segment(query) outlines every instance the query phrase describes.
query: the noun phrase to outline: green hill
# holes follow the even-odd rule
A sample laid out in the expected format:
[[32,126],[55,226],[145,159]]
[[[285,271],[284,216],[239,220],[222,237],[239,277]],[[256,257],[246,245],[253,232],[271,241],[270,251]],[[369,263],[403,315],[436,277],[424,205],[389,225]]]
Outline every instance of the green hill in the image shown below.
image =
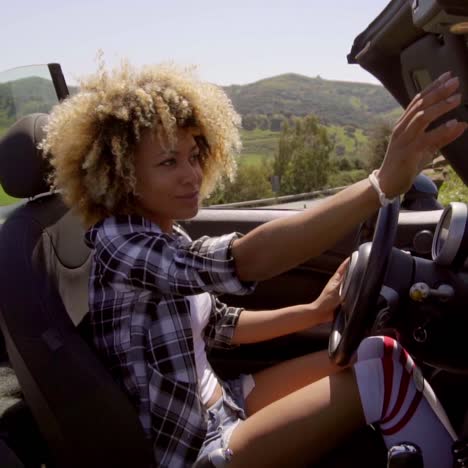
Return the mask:
[[296,74],[285,74],[244,85],[234,85],[224,88],[233,102],[235,108],[245,119],[250,115],[262,115],[273,116],[277,114],[284,116],[303,116],[309,114],[316,114],[325,124],[342,126],[349,125],[360,128],[369,128],[377,117],[386,114],[391,115],[400,108],[395,99],[380,85],[325,80],[319,77],[312,78]]
[[242,138],[244,147],[241,159],[244,163],[253,164],[270,160],[275,154],[282,124],[294,117],[300,117],[310,114],[316,114],[328,130],[334,145],[333,156],[338,158],[345,157],[356,159],[363,159],[363,150],[367,143],[367,134],[378,119],[395,121],[403,110],[393,97],[381,85],[325,80],[319,77],[312,78],[296,74],[284,74],[245,85],[235,85],[223,88],[231,99],[237,111],[242,115],[243,125]]
[[[351,126],[365,130],[372,125],[376,117],[393,116],[399,113],[399,105],[382,86],[360,83],[333,81],[293,74],[285,74],[244,85],[235,85],[224,88],[231,99],[237,111],[243,116],[244,128],[279,131],[283,120],[292,116],[302,116],[313,113],[319,117],[324,124],[331,126]],[[54,90],[50,80],[37,77],[31,77],[6,83],[0,83],[0,128],[8,127],[17,117],[32,112],[47,112],[56,101]],[[253,117],[264,121],[248,127],[249,118]]]
[[[293,74],[285,74],[244,85],[235,85],[224,88],[232,100],[237,111],[242,115],[244,129],[242,133],[244,148],[242,159],[251,164],[271,158],[275,153],[281,127],[284,121],[296,116],[302,116],[313,113],[317,115],[328,128],[335,145],[334,156],[339,157],[345,156],[359,158],[366,143],[366,133],[378,117],[382,118],[395,119],[401,111],[397,103],[382,86],[360,83],[333,81]],[[57,100],[51,81],[37,76],[0,84],[0,135],[20,116],[33,112],[47,112]]]

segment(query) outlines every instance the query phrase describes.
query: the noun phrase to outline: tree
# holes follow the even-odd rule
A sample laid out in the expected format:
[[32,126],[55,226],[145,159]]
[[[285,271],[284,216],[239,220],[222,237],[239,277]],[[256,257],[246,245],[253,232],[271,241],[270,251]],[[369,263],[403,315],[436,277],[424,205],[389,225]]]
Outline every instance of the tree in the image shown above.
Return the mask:
[[284,121],[278,144],[278,151],[275,156],[273,167],[274,174],[280,177],[280,180],[284,175],[291,156],[294,138],[294,131],[287,122]]
[[283,124],[286,120],[284,116],[280,114],[274,114],[270,119],[270,130],[273,131],[277,131],[279,132],[282,128]]
[[367,162],[369,171],[379,168],[385,156],[392,132],[392,126],[386,121],[380,121],[371,129],[367,145],[364,151],[365,159]]
[[355,134],[356,128],[348,125],[344,127],[345,134],[350,138],[354,138],[355,136]]
[[[346,154],[346,150],[345,146],[341,145],[336,145],[335,148],[335,154],[338,156],[344,156]],[[336,141],[336,136],[335,139]]]
[[350,171],[352,168],[352,166],[348,158],[344,157],[337,161],[337,169],[340,171]]
[[259,128],[262,130],[268,130],[269,128],[269,120],[267,116],[263,114],[259,114],[258,116],[257,114],[257,128]]
[[217,188],[207,201],[208,205],[231,203],[237,202],[254,200],[273,197],[274,193],[272,191],[270,179],[271,175],[271,165],[265,164],[252,164],[244,163],[239,166],[236,176],[233,182],[226,180]]
[[285,123],[279,139],[278,151],[275,157],[274,166],[274,173],[280,177],[281,185],[281,194],[290,194],[308,192],[322,188],[326,185],[330,168],[329,159],[333,146],[325,127],[321,125],[317,117],[311,115],[301,119],[295,120],[292,126]]
[[253,130],[256,128],[257,124],[257,119],[256,115],[252,114],[248,114],[242,117],[242,127],[246,130]]
[[352,164],[355,170],[356,169],[361,170],[366,168],[366,166],[364,162],[360,159],[359,158],[355,158],[352,160]]

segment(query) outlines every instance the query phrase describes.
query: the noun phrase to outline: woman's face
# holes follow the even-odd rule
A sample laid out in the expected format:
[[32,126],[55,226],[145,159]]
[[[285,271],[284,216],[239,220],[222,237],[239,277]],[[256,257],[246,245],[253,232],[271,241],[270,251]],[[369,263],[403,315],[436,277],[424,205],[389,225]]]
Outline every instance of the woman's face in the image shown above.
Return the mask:
[[200,150],[189,130],[185,129],[177,129],[177,146],[172,150],[162,146],[152,131],[148,130],[142,133],[142,137],[135,151],[136,197],[137,208],[139,213],[159,225],[164,232],[171,232],[173,220],[193,218],[197,213],[199,206],[199,192],[202,180],[202,169],[200,165]]

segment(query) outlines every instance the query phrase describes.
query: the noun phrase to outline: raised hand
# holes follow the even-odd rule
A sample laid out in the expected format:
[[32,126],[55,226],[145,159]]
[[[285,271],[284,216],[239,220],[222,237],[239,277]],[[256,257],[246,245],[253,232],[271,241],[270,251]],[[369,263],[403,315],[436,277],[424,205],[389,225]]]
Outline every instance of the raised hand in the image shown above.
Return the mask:
[[423,91],[414,97],[404,113],[395,125],[385,158],[377,175],[381,187],[385,194],[390,198],[405,192],[410,188],[413,180],[426,164],[433,158],[437,151],[454,141],[463,134],[468,127],[467,123],[453,120],[429,130],[428,127],[437,119],[460,105],[462,95],[458,93],[459,79],[448,72],[441,76]]

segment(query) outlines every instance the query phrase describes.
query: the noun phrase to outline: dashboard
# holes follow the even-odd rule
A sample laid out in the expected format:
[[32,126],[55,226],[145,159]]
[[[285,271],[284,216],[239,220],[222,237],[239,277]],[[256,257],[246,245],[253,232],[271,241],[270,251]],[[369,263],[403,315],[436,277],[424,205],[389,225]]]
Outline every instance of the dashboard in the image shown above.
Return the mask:
[[435,231],[432,247],[432,257],[433,261],[442,266],[451,267],[458,269],[463,268],[468,255],[468,207],[465,203],[457,202],[451,202],[444,210]]
[[[468,207],[466,203],[452,202],[444,210],[431,213],[440,217],[428,232],[432,235],[432,243],[429,255],[419,256],[402,247],[394,246],[388,260],[388,264],[375,311],[372,329],[368,329],[368,334],[393,334],[417,360],[433,367],[468,374],[468,344],[466,340],[466,332],[468,328],[468,315],[466,311],[468,300]],[[343,305],[353,310],[352,304],[360,293],[364,283],[372,246],[371,242],[366,242],[353,252],[340,292]],[[400,224],[403,218],[406,213],[400,213]],[[419,232],[409,229],[413,236]]]

